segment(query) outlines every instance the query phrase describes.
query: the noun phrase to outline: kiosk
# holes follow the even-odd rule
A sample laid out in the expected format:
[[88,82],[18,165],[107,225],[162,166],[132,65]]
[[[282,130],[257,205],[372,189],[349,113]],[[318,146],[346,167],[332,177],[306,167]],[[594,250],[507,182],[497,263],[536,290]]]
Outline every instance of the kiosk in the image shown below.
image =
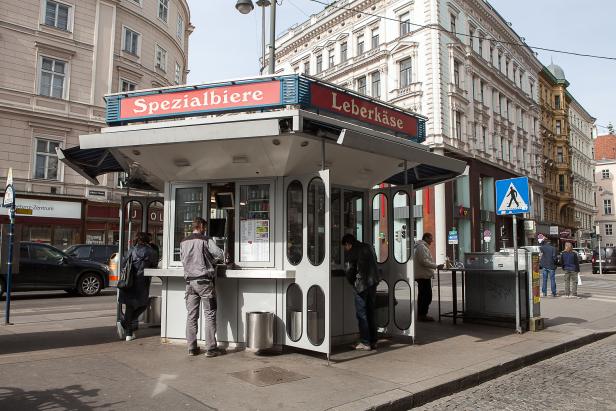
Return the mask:
[[148,270],[146,274],[163,278],[161,338],[168,341],[185,339],[184,277],[179,255],[179,243],[190,231],[190,223],[196,215],[209,221],[209,235],[223,247],[233,264],[219,268],[217,283],[218,306],[217,337],[222,344],[245,345],[247,312],[262,311],[274,313],[274,343],[330,354],[332,345],[351,340],[357,336],[353,291],[343,275],[344,255],[340,240],[346,232],[374,245],[382,279],[378,289],[378,325],[384,333],[415,338],[415,298],[412,264],[415,190],[451,179],[465,172],[465,162],[435,154],[419,143],[424,139],[426,118],[304,75],[281,75],[194,86],[185,86],[107,95],[107,127],[98,134],[80,136],[80,147],[59,151],[60,159],[94,183],[99,174],[126,169],[141,186],[150,185],[164,193],[164,218],[161,268]]

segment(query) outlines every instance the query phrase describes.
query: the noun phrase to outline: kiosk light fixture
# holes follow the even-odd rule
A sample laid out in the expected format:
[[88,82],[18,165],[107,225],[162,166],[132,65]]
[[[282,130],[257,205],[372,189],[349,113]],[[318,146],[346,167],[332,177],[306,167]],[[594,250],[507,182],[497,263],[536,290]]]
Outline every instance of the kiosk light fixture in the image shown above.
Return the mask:
[[[265,37],[266,39],[265,26],[266,22],[265,15],[265,8],[271,6],[270,17],[270,31],[269,35],[270,39],[269,50],[269,57],[268,68],[269,74],[275,74],[275,37],[276,15],[276,0],[271,1],[269,0],[257,0],[257,6],[261,7],[262,11],[262,48],[261,75],[265,67],[266,43]],[[254,8],[253,0],[238,0],[235,7],[241,14],[249,14]]]
[[238,0],[235,7],[239,12],[243,14],[247,14],[251,12],[254,8],[254,3],[250,0]]

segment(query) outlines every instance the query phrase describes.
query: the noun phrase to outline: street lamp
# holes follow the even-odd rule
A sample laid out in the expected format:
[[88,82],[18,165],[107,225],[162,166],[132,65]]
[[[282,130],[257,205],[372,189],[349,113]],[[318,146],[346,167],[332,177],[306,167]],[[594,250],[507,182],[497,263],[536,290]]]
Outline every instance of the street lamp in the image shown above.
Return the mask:
[[[266,50],[265,41],[265,8],[271,5],[270,24],[270,34],[269,57],[269,61],[268,65],[269,69],[269,74],[274,74],[275,68],[275,31],[276,9],[276,0],[271,1],[269,0],[257,0],[257,6],[262,7],[262,65],[260,71],[262,74],[265,63],[265,48]],[[238,0],[236,4],[236,9],[243,14],[248,14],[255,8],[251,0]]]

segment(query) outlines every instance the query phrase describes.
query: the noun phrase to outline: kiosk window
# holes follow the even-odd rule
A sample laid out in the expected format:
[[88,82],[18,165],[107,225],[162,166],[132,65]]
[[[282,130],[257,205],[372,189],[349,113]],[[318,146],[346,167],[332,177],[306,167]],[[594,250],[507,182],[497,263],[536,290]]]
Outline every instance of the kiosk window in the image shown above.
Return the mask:
[[411,246],[410,219],[410,205],[409,196],[406,192],[400,191],[394,195],[394,218],[393,222],[394,236],[394,257],[397,262],[403,264],[407,262],[410,257]]
[[302,184],[296,180],[289,184],[287,191],[287,257],[290,264],[296,265],[301,262],[303,255],[303,189]]
[[344,234],[352,234],[356,237],[358,241],[363,241],[363,192],[344,190],[344,204],[343,208],[344,224]]
[[342,252],[341,239],[341,222],[341,190],[338,188],[332,188],[331,195],[331,213],[330,211],[331,219],[331,263],[337,265],[341,264],[341,256]]
[[377,257],[377,262],[382,263],[386,261],[388,257],[388,223],[387,206],[388,200],[385,194],[378,194],[374,196],[372,204],[373,234],[373,244]]
[[194,218],[203,216],[203,187],[192,187],[190,188],[177,188],[175,192],[175,211],[174,234],[174,250],[173,261],[180,261],[180,243],[182,239],[192,233],[192,222]]
[[312,265],[319,266],[324,261],[325,251],[325,186],[323,182],[320,178],[313,178],[309,184],[307,198],[307,225],[308,231],[307,248],[308,258]]
[[270,184],[254,184],[250,185],[240,185],[240,262],[270,262]]

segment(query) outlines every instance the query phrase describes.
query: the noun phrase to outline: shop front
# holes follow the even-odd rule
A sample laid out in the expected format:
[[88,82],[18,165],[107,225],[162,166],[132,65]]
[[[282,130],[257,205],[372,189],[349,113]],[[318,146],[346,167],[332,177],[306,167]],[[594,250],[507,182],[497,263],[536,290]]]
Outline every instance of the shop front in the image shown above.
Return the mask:
[[[415,199],[415,190],[452,179],[464,171],[465,163],[432,153],[426,147],[412,141],[424,133],[425,119],[380,102],[370,100],[347,90],[303,76],[287,75],[176,89],[167,89],[108,96],[109,125],[99,134],[80,136],[81,148],[63,153],[68,162],[81,152],[112,154],[119,168],[140,172],[146,182],[163,192],[162,267],[146,274],[163,278],[161,338],[170,341],[185,339],[184,277],[179,252],[180,240],[191,232],[190,224],[196,216],[208,220],[208,233],[224,250],[230,264],[218,266],[218,341],[231,345],[244,345],[248,312],[265,311],[275,314],[274,343],[328,354],[333,345],[354,339],[357,333],[352,290],[344,275],[344,252],[340,239],[347,232],[374,246],[381,275],[377,320],[381,332],[394,336],[415,337],[415,294],[412,264],[414,214],[420,202]],[[129,124],[160,117],[175,117],[169,121]],[[80,170],[94,179],[97,170]],[[120,235],[122,245],[129,235],[125,228]],[[206,116],[212,113],[235,112],[231,114]]]

